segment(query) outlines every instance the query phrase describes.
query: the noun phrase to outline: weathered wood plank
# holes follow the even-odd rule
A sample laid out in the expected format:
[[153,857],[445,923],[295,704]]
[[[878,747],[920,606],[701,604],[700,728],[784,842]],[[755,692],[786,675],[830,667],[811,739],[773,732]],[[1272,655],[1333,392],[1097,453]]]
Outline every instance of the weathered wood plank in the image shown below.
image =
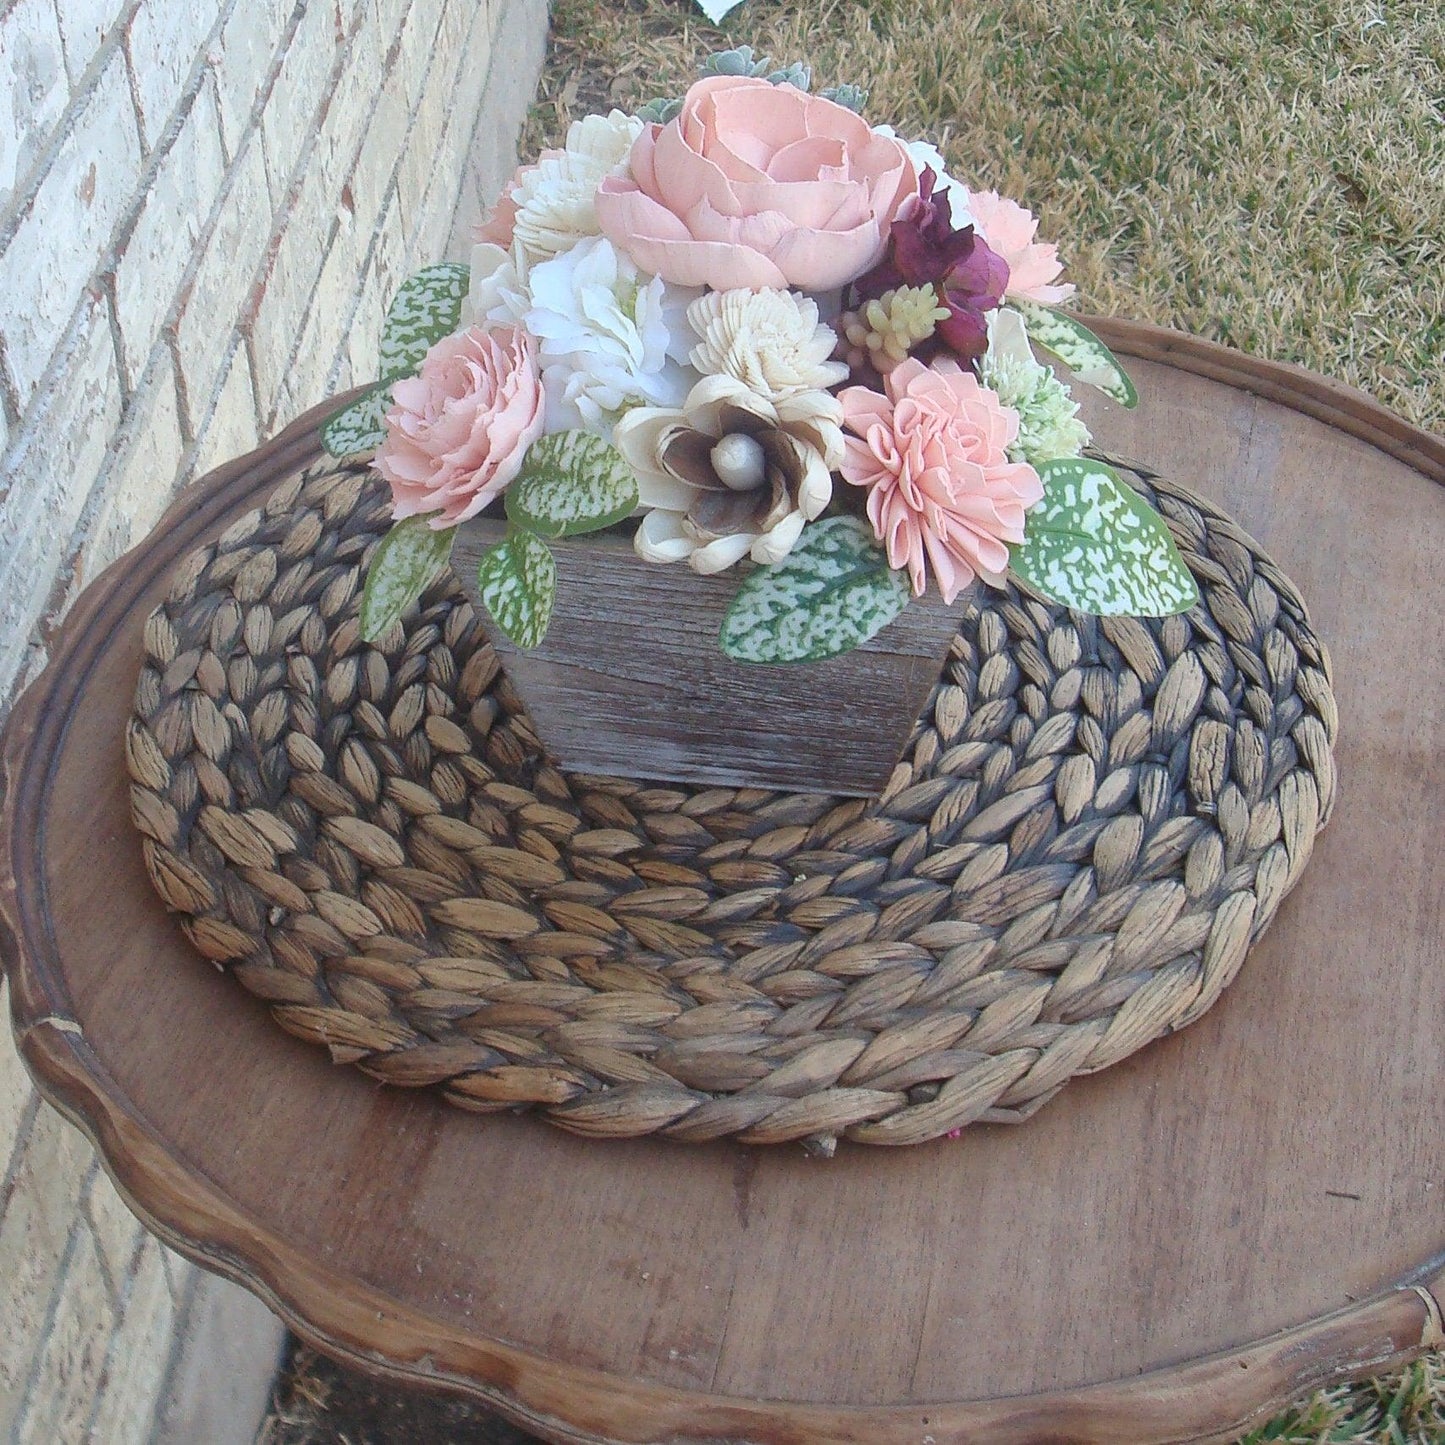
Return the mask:
[[[657,566],[638,559],[625,532],[549,541],[558,565],[557,594],[551,628],[541,648],[522,652],[488,621],[489,633],[546,749],[563,769],[608,775],[871,796],[882,792],[940,672],[968,594],[947,608],[934,592],[914,601],[875,637],[852,653],[820,662],[767,667],[733,662],[718,649],[718,632],[742,576],[739,570],[705,578],[682,566]],[[476,575],[481,555],[505,534],[503,524],[485,517],[459,527],[452,562],[460,584],[482,612]]]

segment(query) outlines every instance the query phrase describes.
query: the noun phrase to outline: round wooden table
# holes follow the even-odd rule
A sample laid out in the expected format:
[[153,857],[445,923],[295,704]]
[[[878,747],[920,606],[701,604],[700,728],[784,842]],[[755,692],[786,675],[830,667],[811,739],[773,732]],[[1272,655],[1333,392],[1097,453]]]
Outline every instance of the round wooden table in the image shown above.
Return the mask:
[[897,1151],[845,1146],[828,1162],[794,1149],[585,1141],[524,1117],[471,1117],[428,1096],[379,1086],[282,1033],[257,1002],[195,955],[148,885],[130,818],[121,740],[140,659],[141,627],[178,560],[316,454],[315,417],[187,491],[152,537],[86,591],[6,731],[1,894],[15,1031],[42,1091],[91,1136],[138,1215],[174,1248],[253,1289],[308,1341],[377,1376],[466,1392],[551,1440],[1154,1442],[1230,1438],[1265,1410],[1316,1385],[1389,1367],[1442,1340],[1439,1300],[1445,1292],[1445,867],[1438,818],[1445,795],[1445,445],[1342,387],[1150,327],[1099,323],[1133,365],[1143,403],[1136,414],[1092,407],[1100,444],[1188,482],[1232,511],[1299,584],[1336,659],[1341,800],[1304,879],[1230,991],[1200,1023],[1099,1076],[1077,1081],[1031,1122]]

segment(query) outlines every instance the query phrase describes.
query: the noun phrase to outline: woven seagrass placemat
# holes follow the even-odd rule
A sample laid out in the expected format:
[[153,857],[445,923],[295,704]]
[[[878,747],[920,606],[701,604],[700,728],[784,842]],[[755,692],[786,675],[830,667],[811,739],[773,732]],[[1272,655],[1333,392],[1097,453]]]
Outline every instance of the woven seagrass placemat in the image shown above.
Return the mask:
[[1086,619],[1009,590],[965,614],[950,660],[884,796],[875,801],[562,775],[546,758],[472,611],[447,577],[377,646],[360,642],[356,615],[368,552],[389,523],[386,489],[362,467],[328,462],[298,475],[182,565],[150,622],[126,751],[148,873],[198,950],[270,1004],[281,1026],[395,1086],[438,1086],[448,1101],[481,1112],[535,1106],[553,1122],[581,1134],[707,1140],[917,1143],[980,1121],[1025,1120],[1074,1075],[1099,1070],[1198,1017],[1217,1000],[1301,873],[1333,801],[1336,717],[1327,655],[1292,584],[1234,523],[1186,489],[1135,466],[1125,470],[1169,521],[1202,590],[1199,608],[1167,621]]

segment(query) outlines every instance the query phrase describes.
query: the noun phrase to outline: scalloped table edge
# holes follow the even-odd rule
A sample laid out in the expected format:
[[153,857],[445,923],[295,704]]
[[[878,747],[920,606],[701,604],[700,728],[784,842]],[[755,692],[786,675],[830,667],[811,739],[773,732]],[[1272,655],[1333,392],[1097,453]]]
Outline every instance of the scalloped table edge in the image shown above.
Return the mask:
[[[16,835],[27,804],[45,796],[67,727],[68,709],[42,706],[58,690],[74,698],[103,640],[88,637],[89,625],[110,599],[128,593],[131,603],[154,577],[143,568],[146,542],[88,587],[59,630],[50,664],[17,701],[3,738],[3,852],[0,856],[0,949],[10,980],[12,1025],[19,1048],[43,1096],[88,1137],[129,1205],[150,1231],[187,1258],[250,1289],[309,1344],[376,1377],[464,1394],[551,1441],[688,1440],[903,1442],[930,1435],[992,1445],[1055,1437],[1084,1445],[1196,1445],[1233,1439],[1281,1403],[1314,1389],[1394,1368],[1445,1342],[1439,1297],[1445,1293],[1445,1250],[1395,1285],[1343,1309],[1236,1349],[1135,1377],[1064,1391],[916,1406],[843,1407],[726,1397],[639,1383],[568,1365],[495,1341],[477,1342],[320,1265],[246,1218],[199,1172],[173,1160],[154,1131],[125,1106],[75,1020],[56,965],[45,908],[21,907],[18,874],[33,868],[40,851]],[[1413,427],[1362,392],[1288,364],[1262,361],[1165,328],[1109,318],[1089,318],[1089,324],[1118,352],[1213,379],[1290,407],[1371,444],[1445,485],[1445,440]],[[171,505],[161,522],[195,546],[235,507],[242,477],[249,495],[317,456],[315,428],[345,397],[306,412],[274,441],[269,474],[258,478],[244,457],[217,470]],[[44,900],[44,878],[36,873],[34,894]]]

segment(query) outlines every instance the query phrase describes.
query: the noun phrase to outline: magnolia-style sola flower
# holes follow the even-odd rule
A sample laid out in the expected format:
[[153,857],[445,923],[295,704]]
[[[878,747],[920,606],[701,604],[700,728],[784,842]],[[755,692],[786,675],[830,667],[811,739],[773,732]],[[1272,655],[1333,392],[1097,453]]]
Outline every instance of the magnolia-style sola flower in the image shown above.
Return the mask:
[[841,392],[849,436],[841,469],[845,481],[868,490],[867,514],[893,568],[908,567],[915,595],[923,595],[930,566],[945,602],[951,603],[977,574],[998,578],[1009,566],[1008,544],[1023,542],[1025,511],[1043,498],[1042,481],[1031,466],[1011,460],[1008,450],[1017,436],[1018,416],[950,357],[927,366],[911,357],[892,369],[884,379],[887,395],[856,386]]
[[776,563],[791,553],[806,523],[820,516],[832,497],[832,472],[843,458],[842,403],[825,390],[798,391],[776,405],[725,372],[699,379],[680,408],[635,408],[617,423],[613,441],[637,475],[640,502],[647,509],[635,536],[635,549],[644,560],[659,563],[685,561],[701,575],[721,571],[748,556],[762,565]]
[[835,331],[820,322],[817,301],[793,292],[770,289],[761,290],[737,289],[706,293],[688,306],[687,321],[700,340],[690,353],[691,364],[703,375],[728,375],[777,406],[802,392],[825,391],[848,377],[848,365],[830,360],[838,341]]
[[677,358],[669,354],[674,330],[684,330],[683,308],[694,292],[669,298],[665,284],[658,276],[644,282],[635,265],[600,235],[578,243],[568,251],[532,267],[528,279],[531,303],[522,320],[523,328],[538,340],[547,405],[547,432],[580,428],[608,437],[619,413],[629,405],[676,406],[687,393],[689,377]]

